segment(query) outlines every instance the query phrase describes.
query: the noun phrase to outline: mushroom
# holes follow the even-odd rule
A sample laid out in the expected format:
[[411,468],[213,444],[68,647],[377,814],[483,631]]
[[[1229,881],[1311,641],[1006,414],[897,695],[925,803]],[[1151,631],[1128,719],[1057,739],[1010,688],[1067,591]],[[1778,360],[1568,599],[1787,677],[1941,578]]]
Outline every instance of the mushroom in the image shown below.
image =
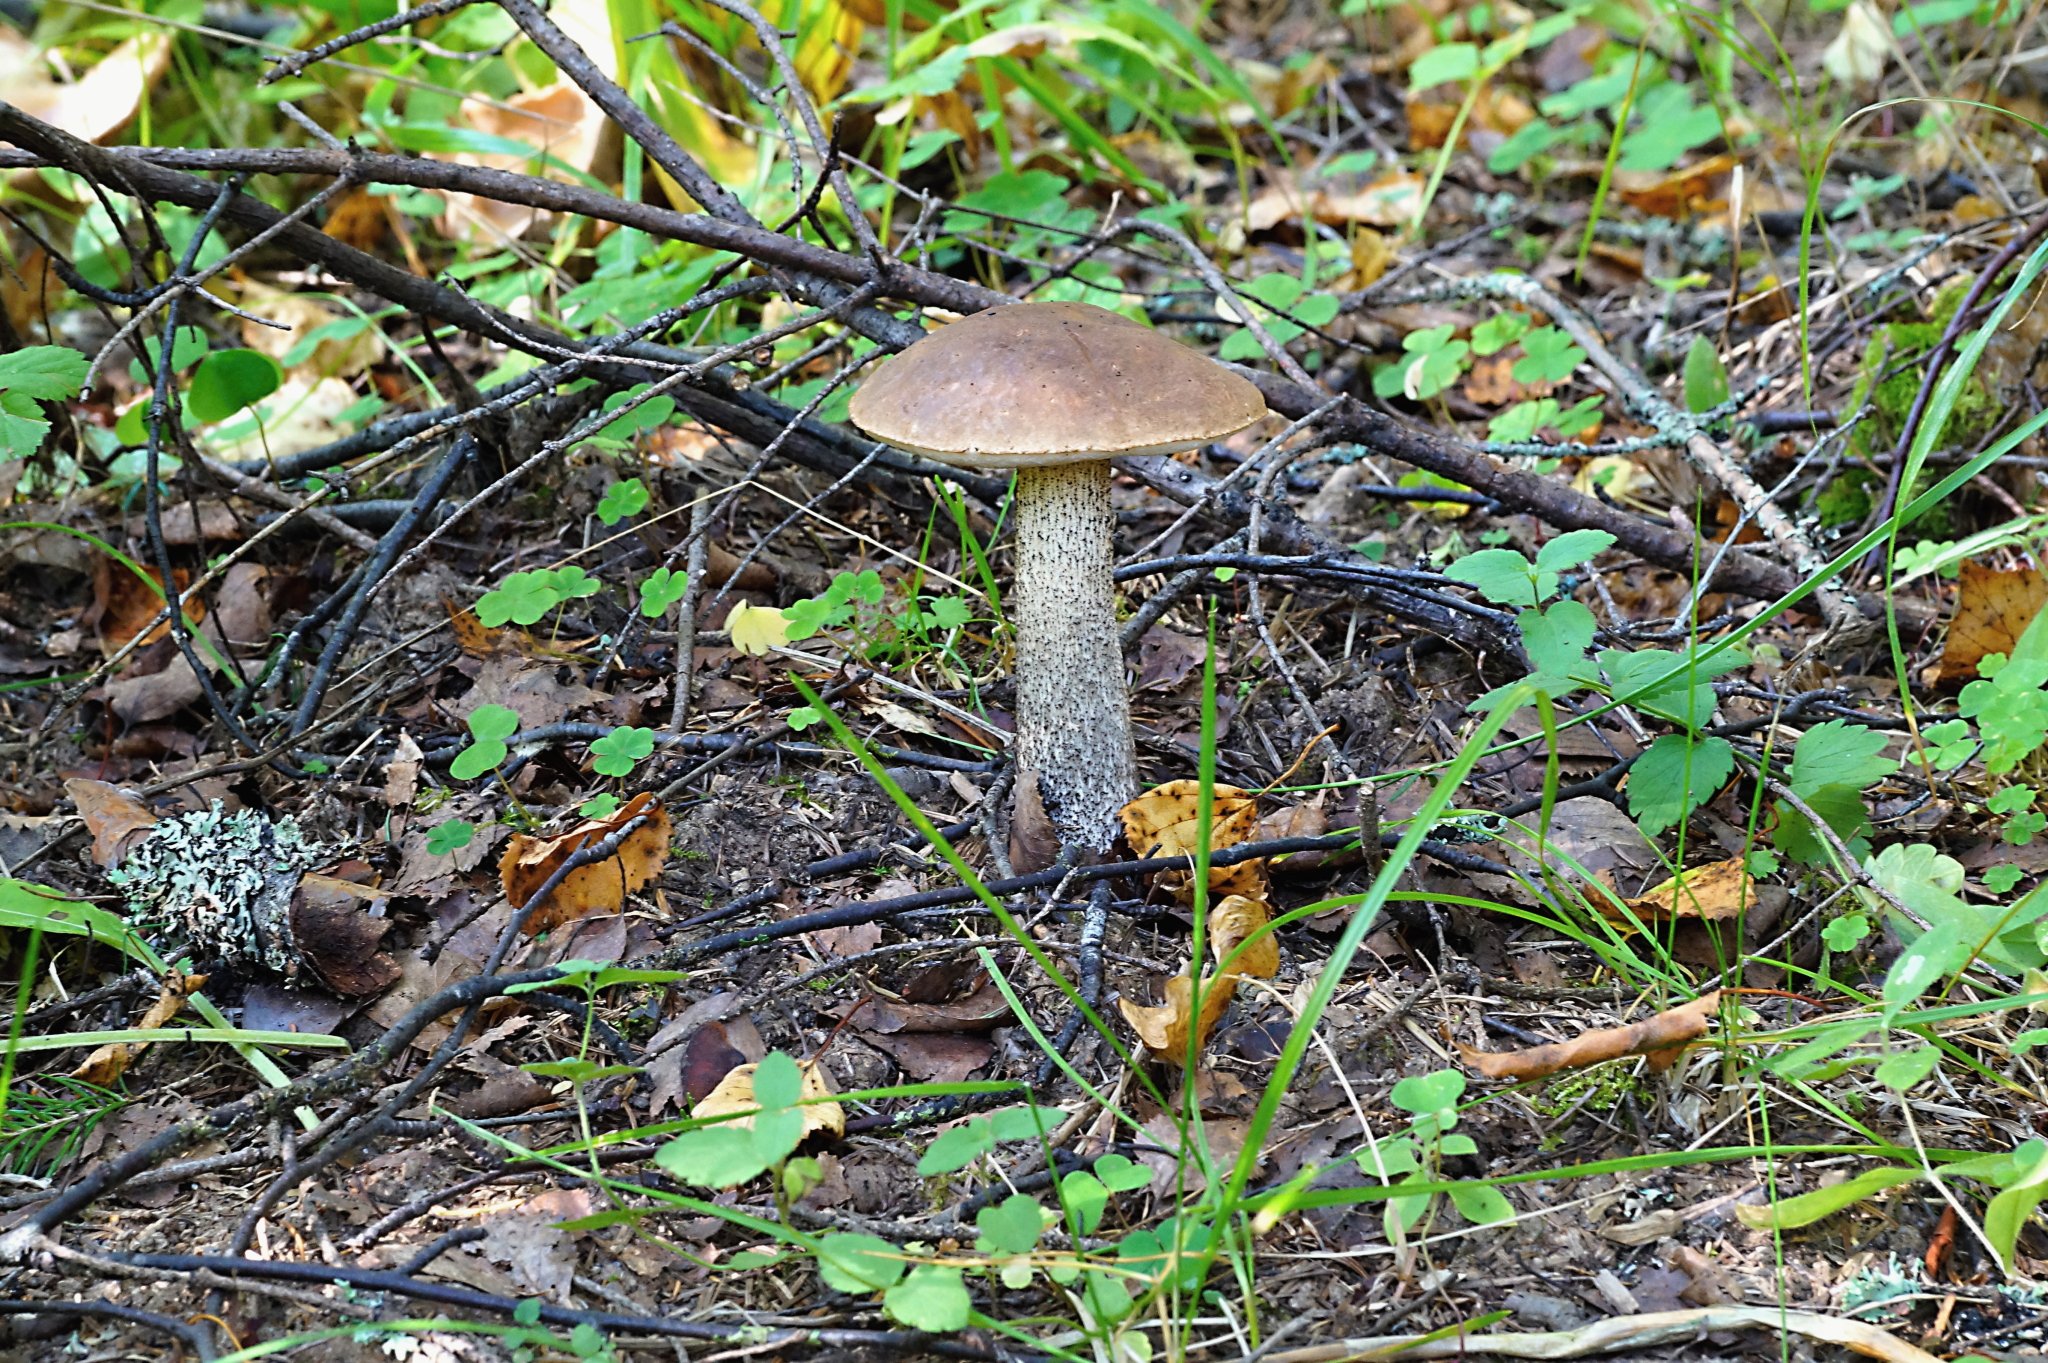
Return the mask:
[[1105,309],[1075,302],[1000,305],[946,325],[880,365],[851,400],[851,420],[876,439],[959,467],[1014,469],[1015,578],[1011,596],[1016,624],[1016,749],[1020,814],[1036,800],[1063,842],[1094,853],[1106,849],[1117,835],[1117,811],[1137,793],[1136,761],[1114,604],[1110,459],[1118,455],[1173,454],[1241,430],[1266,412],[1255,385],[1148,327]]

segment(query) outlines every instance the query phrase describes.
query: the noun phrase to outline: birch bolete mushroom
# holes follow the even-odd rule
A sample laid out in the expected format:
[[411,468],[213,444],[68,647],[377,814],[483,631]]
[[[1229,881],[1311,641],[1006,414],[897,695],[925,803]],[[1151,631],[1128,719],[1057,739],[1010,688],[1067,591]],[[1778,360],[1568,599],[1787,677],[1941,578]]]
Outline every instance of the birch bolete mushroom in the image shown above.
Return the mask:
[[1117,833],[1116,811],[1136,794],[1136,762],[1114,605],[1110,459],[1118,455],[1173,454],[1239,431],[1266,412],[1256,386],[1143,324],[1089,304],[1051,302],[1001,305],[946,325],[882,364],[851,400],[850,417],[865,432],[889,444],[957,466],[1014,469],[1016,748],[1020,810],[1035,795],[1062,841],[1093,852],[1107,848]]

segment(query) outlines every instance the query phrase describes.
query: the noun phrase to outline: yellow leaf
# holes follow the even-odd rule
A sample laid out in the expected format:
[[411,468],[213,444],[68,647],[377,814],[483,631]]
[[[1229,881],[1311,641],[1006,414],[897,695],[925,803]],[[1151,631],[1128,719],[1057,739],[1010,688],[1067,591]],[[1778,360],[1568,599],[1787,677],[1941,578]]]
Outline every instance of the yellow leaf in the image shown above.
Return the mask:
[[[1240,895],[1229,895],[1215,905],[1210,912],[1208,930],[1212,950],[1220,964],[1229,953],[1269,923],[1269,906],[1263,900]],[[1279,962],[1277,941],[1270,931],[1256,938],[1229,967],[1231,974],[1270,979],[1277,973]]]
[[733,646],[742,653],[751,656],[765,655],[772,649],[787,645],[789,622],[781,610],[770,607],[756,607],[743,601],[736,604],[728,615],[727,624]]
[[[1199,781],[1177,780],[1160,785],[1133,800],[1119,812],[1132,853],[1143,858],[1195,855],[1200,835],[1198,816]],[[1214,786],[1210,834],[1211,850],[1219,850],[1252,839],[1257,827],[1256,802],[1248,792],[1232,786]],[[1266,878],[1264,863],[1255,861],[1211,870],[1210,888],[1220,894],[1264,897]],[[1177,874],[1161,876],[1161,883],[1185,900],[1191,876]]]
[[[1678,919],[1697,919],[1708,922],[1734,920],[1754,898],[1754,882],[1740,857],[1687,870],[1681,875],[1645,892],[1642,896],[1626,901],[1635,918],[1645,924],[1656,924]],[[1625,930],[1633,930],[1635,924],[1626,916],[1606,905],[1601,912]]]
[[1154,1007],[1134,1004],[1122,996],[1117,1000],[1124,1017],[1148,1050],[1160,1058],[1178,1063],[1186,1058],[1191,1019],[1194,1023],[1197,1050],[1205,1043],[1234,997],[1239,976],[1235,974],[1204,978],[1199,1018],[1194,1017],[1193,988],[1189,974],[1183,973],[1166,982],[1167,1003]]
[[[758,1064],[748,1063],[734,1068],[693,1108],[692,1115],[699,1119],[741,1114],[726,1125],[751,1129],[753,1116],[760,1106],[752,1084]],[[799,1109],[803,1117],[802,1138],[821,1131],[835,1138],[844,1136],[846,1120],[843,1108],[833,1099],[835,1092],[817,1061],[799,1062],[804,1105]]]
[[[72,1078],[102,1087],[112,1086],[147,1048],[147,1043],[109,1043],[99,1047],[71,1074]],[[187,999],[205,984],[208,977],[204,975],[181,975],[174,971],[163,980],[159,997],[135,1024],[137,1030],[155,1029],[167,1025],[183,1007]]]

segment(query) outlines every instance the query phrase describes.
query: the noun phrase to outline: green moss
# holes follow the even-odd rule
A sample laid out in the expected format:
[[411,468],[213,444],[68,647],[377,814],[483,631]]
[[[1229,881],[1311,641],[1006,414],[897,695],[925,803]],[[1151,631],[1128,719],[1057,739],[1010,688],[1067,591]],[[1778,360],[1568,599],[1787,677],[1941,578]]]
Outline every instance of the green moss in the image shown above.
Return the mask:
[[1527,1095],[1532,1108],[1546,1117],[1557,1118],[1581,1106],[1590,1111],[1609,1112],[1629,1098],[1646,1101],[1650,1095],[1629,1064],[1613,1063],[1560,1075]]
[[[1866,347],[1860,373],[1848,410],[1858,410],[1867,400],[1874,409],[1852,437],[1852,449],[1866,457],[1888,454],[1898,444],[1925,376],[1918,363],[1939,341],[1967,293],[1971,281],[1966,277],[1937,295],[1926,321],[1890,323],[1877,328]],[[1942,438],[1945,443],[1967,445],[1989,431],[1999,415],[1995,398],[1981,380],[1973,375],[1960,394]]]

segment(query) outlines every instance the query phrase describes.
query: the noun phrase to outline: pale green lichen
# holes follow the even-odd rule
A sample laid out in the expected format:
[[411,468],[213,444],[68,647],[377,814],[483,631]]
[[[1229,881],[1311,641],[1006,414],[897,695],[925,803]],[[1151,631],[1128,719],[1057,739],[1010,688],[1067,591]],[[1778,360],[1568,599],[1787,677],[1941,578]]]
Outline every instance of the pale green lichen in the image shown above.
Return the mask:
[[294,818],[272,819],[252,811],[225,812],[217,799],[208,809],[165,818],[108,876],[126,892],[131,921],[139,931],[180,937],[195,955],[215,957],[230,965],[254,965],[292,978],[304,963],[290,931],[291,900],[302,872],[333,858],[332,850],[308,839]]

